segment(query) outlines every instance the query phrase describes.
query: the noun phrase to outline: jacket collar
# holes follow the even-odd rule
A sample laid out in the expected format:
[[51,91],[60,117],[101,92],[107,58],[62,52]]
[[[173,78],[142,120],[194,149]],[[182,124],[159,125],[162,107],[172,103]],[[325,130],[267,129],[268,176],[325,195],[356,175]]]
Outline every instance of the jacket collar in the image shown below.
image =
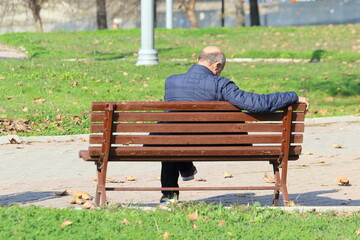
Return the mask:
[[192,65],[190,69],[189,68],[188,73],[196,73],[210,75],[215,76],[209,69],[204,66],[200,65],[196,64],[198,65]]

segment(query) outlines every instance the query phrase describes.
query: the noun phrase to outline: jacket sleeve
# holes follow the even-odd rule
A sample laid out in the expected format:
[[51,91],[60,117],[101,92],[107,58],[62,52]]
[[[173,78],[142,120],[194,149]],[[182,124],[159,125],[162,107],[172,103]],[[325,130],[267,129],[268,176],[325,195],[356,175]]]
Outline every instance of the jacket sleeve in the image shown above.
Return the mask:
[[291,104],[297,102],[298,98],[297,94],[294,92],[286,92],[267,94],[258,94],[241,90],[237,87],[235,83],[225,78],[220,79],[221,87],[221,94],[224,100],[228,101],[232,104],[242,109],[247,110],[251,112],[273,112],[277,110],[282,109]]

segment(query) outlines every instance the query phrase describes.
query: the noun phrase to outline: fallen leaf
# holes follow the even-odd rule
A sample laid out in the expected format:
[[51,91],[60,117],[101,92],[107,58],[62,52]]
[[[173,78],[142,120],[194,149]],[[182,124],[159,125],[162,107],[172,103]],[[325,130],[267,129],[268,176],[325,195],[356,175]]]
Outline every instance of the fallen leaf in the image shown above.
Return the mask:
[[136,179],[135,178],[131,176],[127,176],[126,179],[126,181],[135,181]]
[[317,163],[325,163],[325,161],[317,161]]
[[350,182],[348,181],[350,180],[343,176],[337,176],[335,180],[335,182],[339,185],[344,186],[348,186]]
[[45,100],[46,99],[38,98],[34,98],[34,103],[38,104],[42,104]]
[[69,204],[76,204],[76,199],[71,199],[69,202]]
[[311,165],[306,163],[304,164],[299,164],[296,166],[305,167],[309,166]]
[[168,239],[170,236],[171,235],[167,232],[166,232],[162,235],[160,235],[164,238],[162,239]]
[[275,183],[276,182],[274,176],[268,176],[266,172],[263,178],[264,181],[268,183]]
[[72,82],[71,85],[72,87],[76,87],[78,84],[78,82],[76,81]]
[[83,204],[83,209],[95,209],[96,207],[94,203],[88,201]]
[[223,226],[225,224],[225,220],[221,220],[221,221],[217,223],[217,226]]
[[67,220],[63,220],[65,221],[61,224],[61,228],[62,227],[68,226],[74,223],[72,222]]
[[360,229],[359,229],[354,233],[359,236],[360,234]]
[[85,203],[87,201],[85,199],[77,198],[75,198],[75,200],[76,204],[77,204],[81,205]]
[[119,180],[111,178],[106,178],[106,182],[111,183],[123,183],[126,181],[122,180]]
[[287,204],[287,206],[292,207],[293,207],[300,206],[294,202],[295,201],[289,200]]
[[194,180],[199,181],[206,182],[207,180],[203,178],[197,178]]
[[123,223],[126,225],[129,225],[130,223],[130,221],[125,218],[123,219],[118,222]]
[[68,193],[66,189],[65,191],[61,192],[58,192],[52,194],[55,196],[64,196],[68,195]]
[[87,200],[91,200],[92,196],[91,198],[91,195],[85,192],[79,191],[75,191],[71,193],[74,197],[75,198],[77,198]]
[[196,210],[194,213],[190,214],[187,215],[190,220],[195,220],[193,221],[198,220],[198,213]]
[[198,225],[197,224],[193,224],[192,228],[196,230],[198,229]]
[[14,138],[12,138],[9,140],[10,144],[20,144],[20,142],[19,142]]
[[233,177],[229,172],[225,171],[224,172],[224,178],[232,178]]
[[343,144],[342,143],[340,144],[333,144],[333,148],[340,149],[341,149]]

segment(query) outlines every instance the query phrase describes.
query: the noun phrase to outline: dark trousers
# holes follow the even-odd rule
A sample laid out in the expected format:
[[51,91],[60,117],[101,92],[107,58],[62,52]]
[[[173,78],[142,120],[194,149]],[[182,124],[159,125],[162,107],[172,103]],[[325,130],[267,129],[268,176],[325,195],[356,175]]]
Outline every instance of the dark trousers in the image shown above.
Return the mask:
[[[178,183],[179,173],[181,171],[188,171],[194,166],[192,162],[162,162],[161,177],[161,181],[162,187],[179,187]],[[162,191],[163,195],[164,194],[176,193],[178,195],[179,195],[179,191]]]

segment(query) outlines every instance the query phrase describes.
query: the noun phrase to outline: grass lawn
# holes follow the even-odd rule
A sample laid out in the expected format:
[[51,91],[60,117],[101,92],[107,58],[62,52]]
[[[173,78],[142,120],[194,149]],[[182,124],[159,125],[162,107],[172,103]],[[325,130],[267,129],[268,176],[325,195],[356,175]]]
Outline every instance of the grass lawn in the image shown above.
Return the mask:
[[360,229],[360,213],[350,213],[342,214],[330,212],[322,213],[309,212],[299,213],[290,213],[275,209],[240,206],[234,206],[228,209],[222,206],[199,203],[187,203],[173,206],[166,210],[158,209],[145,210],[111,207],[101,210],[86,210],[54,209],[34,207],[0,207],[0,239],[7,239],[140,239],[288,239],[359,239]]
[[14,46],[25,48],[31,58],[27,60],[1,59],[0,72],[0,134],[37,135],[55,135],[87,133],[89,125],[88,116],[91,101],[153,101],[162,100],[165,79],[170,75],[185,72],[196,60],[198,52],[206,45],[217,45],[223,49],[228,58],[246,57],[259,58],[292,58],[311,59],[315,55],[323,61],[319,63],[267,63],[263,62],[249,63],[227,63],[223,76],[233,80],[241,89],[258,93],[269,93],[279,91],[296,91],[300,95],[308,97],[311,102],[311,109],[307,117],[317,117],[359,114],[360,87],[358,25],[346,25],[342,26],[327,26],[268,28],[263,27],[247,28],[167,29],[156,29],[156,47],[159,52],[159,65],[151,66],[135,66],[140,42],[140,29],[79,32],[32,33],[17,33],[1,35],[0,42]]

